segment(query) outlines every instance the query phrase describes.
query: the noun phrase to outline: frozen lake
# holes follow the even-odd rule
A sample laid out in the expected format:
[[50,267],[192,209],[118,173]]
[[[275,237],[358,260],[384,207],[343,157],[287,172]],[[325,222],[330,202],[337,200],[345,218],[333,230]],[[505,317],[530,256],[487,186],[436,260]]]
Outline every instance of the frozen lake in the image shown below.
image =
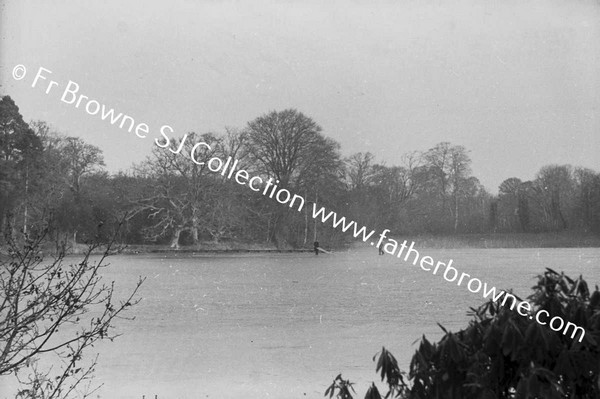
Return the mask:
[[[453,331],[466,326],[468,308],[483,303],[482,295],[470,293],[464,286],[459,287],[392,256],[379,256],[373,247],[362,246],[349,251],[315,257],[311,253],[293,254],[177,255],[153,254],[110,257],[111,267],[106,270],[106,279],[115,280],[122,295],[134,285],[139,275],[148,277],[140,292],[143,300],[135,309],[135,321],[119,321],[118,331],[124,334],[114,342],[96,346],[101,353],[97,370],[97,381],[105,384],[97,396],[104,399],[139,398],[179,399],[214,398],[322,398],[325,388],[339,372],[356,383],[358,397],[362,397],[370,381],[377,381],[372,357],[384,345],[397,357],[403,370],[408,371],[410,358],[422,333],[435,340],[442,336],[436,321]],[[535,276],[548,267],[575,277],[582,273],[591,286],[600,283],[600,248],[580,249],[516,249],[420,250],[421,254],[445,262],[452,258],[456,268],[499,288],[511,288],[522,297],[529,295]],[[8,397],[10,392],[6,382],[0,380],[0,398]]]

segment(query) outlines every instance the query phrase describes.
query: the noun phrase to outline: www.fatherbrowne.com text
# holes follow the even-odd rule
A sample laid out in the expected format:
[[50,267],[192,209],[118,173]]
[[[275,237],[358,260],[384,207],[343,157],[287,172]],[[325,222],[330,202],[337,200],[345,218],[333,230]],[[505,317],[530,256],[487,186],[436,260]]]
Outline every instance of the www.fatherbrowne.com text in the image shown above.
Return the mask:
[[[488,286],[487,282],[482,282],[481,280],[459,270],[452,266],[453,261],[451,258],[446,264],[440,261],[436,262],[429,256],[421,256],[415,248],[415,242],[411,241],[410,246],[406,239],[400,244],[395,239],[385,237],[391,230],[385,229],[379,236],[377,242],[370,240],[370,244],[378,248],[382,246],[385,238],[386,242],[383,247],[383,251],[400,259],[403,255],[404,262],[412,261],[413,266],[418,264],[423,271],[430,272],[434,275],[441,275],[448,282],[466,286],[471,293],[482,293],[483,298],[492,300],[504,306],[509,302],[511,310],[516,310],[519,315],[534,320],[541,325],[547,325],[554,331],[559,331],[566,336],[570,331],[572,340],[579,334],[579,343],[583,340],[586,331],[582,327],[570,322],[566,323],[561,317],[557,316],[550,319],[550,314],[545,310],[540,310],[535,313],[532,312],[532,307],[529,302],[518,299],[513,295],[503,290],[499,290],[494,286]],[[365,226],[359,228],[355,221],[347,221],[345,217],[339,218],[335,212],[328,212],[322,207],[317,210],[317,206],[313,203],[313,218],[320,218],[323,223],[331,220],[333,227],[346,232],[352,228],[352,233],[355,238],[361,238],[363,242],[368,242],[375,233],[372,229],[368,234]]]
[[[560,331],[565,336],[570,332],[573,340],[579,332],[579,343],[584,339],[586,329],[564,320],[558,316],[552,317],[545,309],[533,313],[531,303],[519,299],[513,295],[488,284],[452,266],[452,259],[444,263],[440,261],[435,262],[431,256],[421,256],[415,248],[415,243],[405,240],[401,243],[386,236],[391,230],[386,229],[377,236],[377,241],[370,241],[376,231],[368,230],[366,226],[359,227],[355,221],[349,221],[344,217],[338,217],[337,213],[318,206],[313,202],[312,217],[324,223],[331,221],[333,227],[352,233],[354,238],[359,238],[377,248],[383,247],[383,251],[407,262],[411,260],[414,266],[418,265],[423,271],[430,272],[434,275],[440,275],[448,282],[464,286],[472,293],[481,293],[484,299],[489,299],[504,306],[510,301],[510,309],[517,311],[519,315],[534,320],[541,325],[547,325],[554,331]],[[145,139],[151,130],[147,123],[137,122],[131,116],[121,113],[81,93],[79,84],[70,80],[63,90],[59,82],[49,79],[52,72],[48,69],[40,67],[32,81],[31,88],[41,88],[45,81],[45,94],[60,93],[60,101],[83,110],[90,115],[97,116],[111,124],[129,132],[134,132],[136,136]],[[252,190],[301,212],[305,205],[305,200],[302,196],[292,193],[284,188],[278,188],[279,181],[258,175],[252,176],[246,169],[237,169],[239,162],[231,157],[224,161],[217,156],[205,161],[202,156],[212,149],[208,143],[198,142],[192,148],[189,155],[191,161],[199,165],[206,165],[210,171],[221,174],[229,179],[234,178],[239,185],[247,185]],[[169,135],[175,132],[169,125],[162,125],[159,130],[161,137],[154,140],[156,145],[175,154],[181,154],[188,135],[184,136],[176,150],[172,149]],[[25,65],[14,66],[12,75],[15,80],[23,80],[27,72]]]

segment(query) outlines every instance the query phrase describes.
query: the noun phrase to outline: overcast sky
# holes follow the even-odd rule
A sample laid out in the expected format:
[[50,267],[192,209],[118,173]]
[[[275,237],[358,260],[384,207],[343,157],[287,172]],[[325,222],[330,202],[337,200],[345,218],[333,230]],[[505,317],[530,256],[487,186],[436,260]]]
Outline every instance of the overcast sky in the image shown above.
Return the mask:
[[[225,126],[244,127],[248,121],[270,111],[295,107],[321,125],[325,134],[341,142],[344,155],[367,150],[388,164],[398,164],[403,153],[414,150],[425,150],[444,140],[470,149],[474,173],[488,189],[495,193],[500,182],[509,177],[532,179],[541,166],[551,163],[581,165],[600,171],[600,1],[534,1],[446,1],[390,1],[144,1],[134,2],[110,1],[89,2],[67,1],[4,1],[0,9],[0,93],[14,98],[26,120],[43,119],[65,134],[79,136],[103,149],[109,171],[124,169],[148,155],[161,125],[172,125],[179,136],[188,131],[222,132]],[[81,93],[150,125],[149,138],[141,139],[60,101],[60,94],[70,79],[79,84]],[[44,87],[30,87],[38,67],[49,69],[59,88],[45,95]],[[14,65],[25,64],[28,74],[21,82],[11,78]]]

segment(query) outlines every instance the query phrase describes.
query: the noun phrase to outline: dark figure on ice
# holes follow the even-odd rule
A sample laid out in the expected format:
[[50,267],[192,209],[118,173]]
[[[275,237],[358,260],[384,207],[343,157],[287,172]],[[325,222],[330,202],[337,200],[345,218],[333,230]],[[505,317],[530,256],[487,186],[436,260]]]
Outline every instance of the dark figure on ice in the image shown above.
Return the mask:
[[385,253],[382,247],[380,247],[382,246],[378,247],[379,251],[379,255],[384,255]]
[[315,255],[319,255],[319,242],[317,241],[314,242],[314,247]]

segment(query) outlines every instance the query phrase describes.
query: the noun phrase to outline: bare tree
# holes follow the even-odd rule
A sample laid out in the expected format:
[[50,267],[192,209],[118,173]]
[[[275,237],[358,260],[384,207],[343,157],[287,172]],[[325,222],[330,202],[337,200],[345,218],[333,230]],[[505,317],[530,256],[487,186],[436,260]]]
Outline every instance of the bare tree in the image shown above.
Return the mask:
[[452,180],[452,194],[454,206],[454,232],[458,232],[459,218],[459,204],[461,196],[464,190],[468,185],[466,183],[471,171],[470,166],[471,161],[467,150],[462,146],[454,146],[450,148],[450,159],[449,168],[450,172],[449,174]]
[[409,198],[413,196],[423,185],[425,183],[423,175],[425,160],[422,152],[418,151],[412,151],[405,154],[403,154],[401,158],[402,166],[406,171],[406,178],[404,184],[406,188],[406,197]]
[[369,152],[364,153],[358,152],[345,159],[347,180],[350,191],[359,191],[365,188],[372,180],[374,174],[373,169],[373,163],[374,155]]
[[512,177],[505,180],[500,184],[498,189],[499,215],[499,223],[501,228],[511,231],[515,230],[520,226],[523,231],[527,231],[527,226],[523,222],[523,214],[527,212],[525,209],[527,201],[522,181],[516,177]]
[[569,165],[549,165],[541,168],[537,175],[537,182],[543,194],[546,212],[548,222],[553,228],[560,229],[566,229],[568,225],[565,215],[565,209],[571,200],[574,193],[574,185],[572,167]]
[[311,119],[294,109],[288,109],[280,112],[275,111],[257,118],[248,124],[248,149],[252,156],[262,165],[264,173],[272,176],[278,180],[281,187],[291,187],[295,183],[294,179],[300,169],[303,169],[312,158],[311,154],[320,143],[320,137],[321,127]]
[[211,133],[200,135],[191,132],[180,139],[174,140],[173,147],[177,149],[182,148],[183,153],[175,152],[170,149],[153,148],[152,154],[138,169],[138,177],[146,179],[147,189],[141,198],[136,199],[135,211],[130,217],[143,212],[151,223],[145,230],[146,237],[152,241],[164,236],[171,236],[171,247],[178,248],[181,233],[185,231],[189,232],[194,242],[198,242],[198,232],[201,227],[203,217],[208,211],[207,195],[210,191],[206,186],[208,181],[207,176],[210,172],[206,163],[200,164],[192,161],[189,156],[193,151],[197,141],[207,143],[210,147],[203,146],[202,151],[204,156],[211,157],[215,154],[219,139]]
[[576,168],[574,171],[574,177],[577,187],[577,194],[575,210],[575,215],[580,227],[596,232],[600,231],[600,175],[592,170],[585,168]]
[[[339,205],[339,196],[344,190],[343,180],[344,172],[343,162],[340,156],[339,149],[339,144],[330,138],[319,136],[316,140],[312,150],[298,172],[296,180],[296,190],[303,193],[304,198],[308,201],[328,204],[334,206]],[[309,235],[309,207],[304,206],[304,228],[303,228],[300,241],[305,245],[307,244]],[[313,220],[313,241],[317,241],[317,227],[316,220]]]
[[[447,142],[443,142],[428,150],[424,155],[424,159],[430,171],[437,182],[437,191],[441,199],[441,209],[442,215],[448,214],[452,216],[453,224],[453,229],[456,233],[459,223],[459,215],[461,191],[464,182],[468,179],[470,172],[470,165],[471,161],[468,155],[468,151],[462,146],[454,146]],[[448,202],[449,196],[453,202]]]
[[[102,281],[101,271],[106,265],[106,258],[112,249],[112,242],[102,247],[98,244],[91,245],[79,263],[65,265],[64,252],[50,260],[43,260],[40,250],[44,238],[43,234],[36,238],[26,238],[26,245],[20,246],[13,241],[8,241],[9,257],[0,259],[0,375],[14,374],[22,386],[16,397],[27,399],[60,399],[74,396],[85,397],[95,390],[92,379],[97,357],[84,361],[84,357],[97,341],[107,339],[112,340],[117,336],[113,331],[113,324],[125,311],[138,302],[135,296],[143,280],[139,280],[132,292],[125,300],[118,302],[114,297],[114,283],[107,284]],[[98,260],[92,262],[91,253],[102,249],[102,254]],[[44,363],[53,365],[45,368]]]
[[438,190],[444,204],[445,205],[450,179],[450,172],[451,144],[448,142],[442,142],[429,150],[424,154],[424,158],[433,175],[435,176],[438,181]]
[[[338,144],[332,140],[324,137],[321,133],[321,127],[309,117],[294,109],[288,109],[280,112],[275,111],[257,118],[248,124],[248,141],[247,147],[251,157],[258,168],[258,172],[275,179],[278,187],[292,190],[305,188],[312,182],[316,184],[325,180],[320,177],[338,173],[331,168],[337,169],[339,164]],[[287,210],[283,207],[277,206],[270,239],[280,246],[287,245],[287,235],[284,231]]]
[[85,143],[81,138],[75,137],[67,137],[64,141],[61,151],[68,168],[70,180],[70,187],[77,197],[80,193],[80,188],[81,178],[86,174],[95,170],[100,167],[105,165],[104,162],[102,152],[99,148],[93,145]]
[[138,177],[145,178],[148,184],[146,192],[136,199],[135,210],[130,217],[143,213],[151,223],[145,230],[147,239],[155,240],[167,236],[171,236],[171,247],[179,248],[181,234],[185,232],[189,234],[194,244],[198,243],[200,233],[209,234],[215,242],[231,234],[233,230],[240,227],[241,210],[242,206],[239,201],[235,202],[237,185],[219,173],[210,172],[208,165],[209,159],[216,157],[222,160],[230,156],[238,161],[238,170],[243,167],[245,134],[229,128],[225,137],[209,133],[200,135],[192,133],[174,141],[169,149],[155,148],[152,154],[138,170]]

